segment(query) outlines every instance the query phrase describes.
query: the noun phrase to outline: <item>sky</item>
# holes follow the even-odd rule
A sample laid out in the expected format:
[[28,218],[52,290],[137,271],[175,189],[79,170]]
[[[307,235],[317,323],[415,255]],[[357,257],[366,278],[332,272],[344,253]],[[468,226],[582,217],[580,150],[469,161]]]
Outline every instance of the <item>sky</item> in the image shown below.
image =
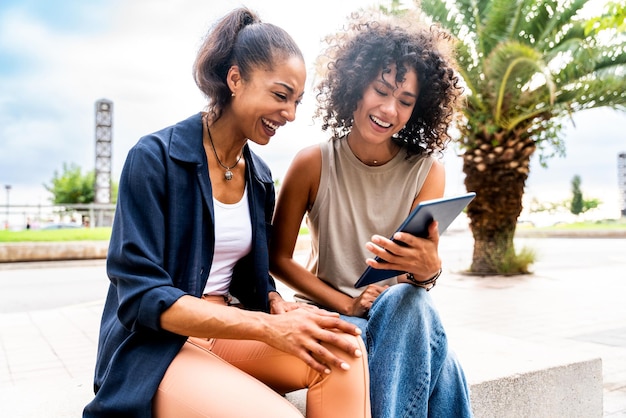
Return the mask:
[[[113,100],[113,178],[118,179],[128,150],[144,135],[175,123],[205,108],[206,102],[193,81],[191,69],[197,50],[210,25],[234,7],[245,5],[258,12],[263,20],[281,26],[292,35],[303,51],[309,70],[306,89],[309,94],[313,90],[312,65],[322,46],[321,38],[339,29],[347,16],[361,7],[381,3],[375,0],[320,0],[295,3],[291,0],[250,0],[246,2],[222,0],[90,0],[3,0],[0,4],[0,205],[7,204],[5,186],[10,185],[10,204],[48,204],[51,196],[42,185],[50,184],[55,172],[61,172],[64,164],[78,164],[85,172],[95,167],[95,102],[100,99]],[[571,178],[580,175],[585,198],[600,198],[607,217],[618,217],[620,206],[617,177],[617,153],[626,151],[626,114],[609,109],[597,109],[575,115],[565,129],[567,157],[549,159],[547,169],[540,166],[536,157],[533,161],[525,195],[525,200],[556,201],[571,197]],[[307,95],[299,109],[296,121],[280,129],[269,145],[252,147],[269,163],[276,180],[283,177],[292,158],[299,149],[327,138],[311,120],[315,98]],[[464,193],[462,162],[451,147],[444,157],[447,174],[446,195]]]

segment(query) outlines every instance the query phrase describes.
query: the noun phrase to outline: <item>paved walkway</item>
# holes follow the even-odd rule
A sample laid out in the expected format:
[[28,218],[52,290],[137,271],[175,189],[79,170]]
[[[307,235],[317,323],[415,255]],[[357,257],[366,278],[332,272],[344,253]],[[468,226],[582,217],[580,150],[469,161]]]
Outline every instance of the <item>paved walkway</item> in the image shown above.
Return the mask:
[[[538,259],[532,275],[513,277],[476,277],[459,274],[470,264],[472,240],[468,234],[452,232],[442,238],[440,249],[445,265],[443,277],[431,293],[437,302],[444,322],[449,330],[452,348],[463,344],[455,330],[469,329],[531,342],[570,352],[575,350],[602,358],[604,383],[604,417],[626,417],[626,265],[626,238],[606,239],[526,238],[517,240],[517,249],[526,246],[536,251]],[[77,294],[76,303],[47,304],[44,309],[33,309],[26,302],[35,298],[42,285],[33,284],[23,296],[25,309],[14,303],[12,309],[0,309],[0,416],[5,417],[78,417],[84,404],[91,399],[91,385],[102,299],[84,302]],[[100,286],[103,295],[107,285],[102,259],[96,261],[49,264],[40,269],[29,265],[0,265],[0,292],[5,294],[26,278],[41,276],[56,283],[56,288],[85,277],[96,278],[94,286]]]

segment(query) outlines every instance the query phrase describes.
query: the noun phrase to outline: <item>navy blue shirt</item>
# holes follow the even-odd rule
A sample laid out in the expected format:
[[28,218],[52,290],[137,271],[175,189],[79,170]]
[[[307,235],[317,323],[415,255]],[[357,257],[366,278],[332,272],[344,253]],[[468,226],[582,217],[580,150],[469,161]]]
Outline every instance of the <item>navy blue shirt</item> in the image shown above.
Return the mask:
[[[107,273],[111,282],[105,304],[100,331],[94,385],[96,396],[84,409],[83,417],[150,417],[152,399],[167,368],[186,340],[186,336],[176,335],[160,328],[160,315],[182,296],[187,294],[200,297],[209,274],[215,248],[215,235],[212,191],[202,139],[202,119],[199,113],[184,121],[142,138],[129,152],[121,175],[117,205],[107,260]],[[248,199],[252,228],[252,251],[235,265],[230,291],[247,309],[268,311],[268,293],[276,290],[274,281],[269,274],[268,257],[270,226],[275,200],[275,191],[269,167],[245,145],[244,151]]]

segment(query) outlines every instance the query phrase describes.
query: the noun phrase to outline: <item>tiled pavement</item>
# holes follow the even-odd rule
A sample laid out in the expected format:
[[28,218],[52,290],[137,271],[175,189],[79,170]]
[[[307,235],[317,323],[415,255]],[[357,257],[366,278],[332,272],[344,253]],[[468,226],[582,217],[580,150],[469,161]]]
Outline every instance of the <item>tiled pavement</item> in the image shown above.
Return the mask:
[[[441,238],[440,251],[445,264],[444,274],[432,294],[438,304],[442,318],[448,329],[452,347],[463,345],[461,330],[472,330],[545,345],[551,350],[575,351],[601,357],[603,365],[605,417],[626,417],[626,258],[626,238],[611,239],[527,238],[517,240],[517,247],[527,246],[535,251],[538,258],[532,275],[511,277],[475,277],[459,273],[470,264],[472,240],[468,233],[452,231]],[[104,295],[107,283],[102,260],[82,262],[57,262],[35,267],[31,265],[0,265],[0,291],[10,299],[0,299],[5,306],[0,306],[0,416],[8,418],[19,417],[78,417],[84,404],[91,399],[91,384],[100,315],[103,301],[99,296],[85,301],[87,290],[81,289],[71,302],[60,297],[88,277],[92,279],[91,290],[95,295]],[[16,285],[34,277],[44,277],[55,285],[49,289],[35,281],[22,292]],[[50,304],[36,303],[34,308],[26,303],[48,295]]]

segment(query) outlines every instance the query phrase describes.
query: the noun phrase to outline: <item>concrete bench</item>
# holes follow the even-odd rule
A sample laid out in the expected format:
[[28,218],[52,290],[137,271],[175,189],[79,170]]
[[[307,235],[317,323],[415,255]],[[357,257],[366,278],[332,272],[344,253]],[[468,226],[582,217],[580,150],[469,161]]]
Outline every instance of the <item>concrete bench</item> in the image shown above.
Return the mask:
[[[469,330],[457,329],[448,327],[447,331],[451,345],[463,364],[470,386],[473,408],[476,418],[600,418],[603,414],[602,360],[572,350],[530,343],[521,340]],[[92,399],[91,380],[92,370],[91,366],[73,380],[60,379],[46,380],[43,376],[35,382],[0,390],[0,400],[6,416],[37,417],[42,416],[68,417],[78,415],[85,404]],[[306,389],[287,394],[288,399],[304,414],[306,402]]]
[[[560,348],[528,343],[521,340],[490,334],[458,329],[447,329],[449,339],[463,365],[471,392],[472,407],[476,418],[541,418],[578,417],[591,418],[603,416],[602,362],[600,358],[590,357],[586,354]],[[306,389],[287,394],[288,399],[304,413],[306,402]]]

